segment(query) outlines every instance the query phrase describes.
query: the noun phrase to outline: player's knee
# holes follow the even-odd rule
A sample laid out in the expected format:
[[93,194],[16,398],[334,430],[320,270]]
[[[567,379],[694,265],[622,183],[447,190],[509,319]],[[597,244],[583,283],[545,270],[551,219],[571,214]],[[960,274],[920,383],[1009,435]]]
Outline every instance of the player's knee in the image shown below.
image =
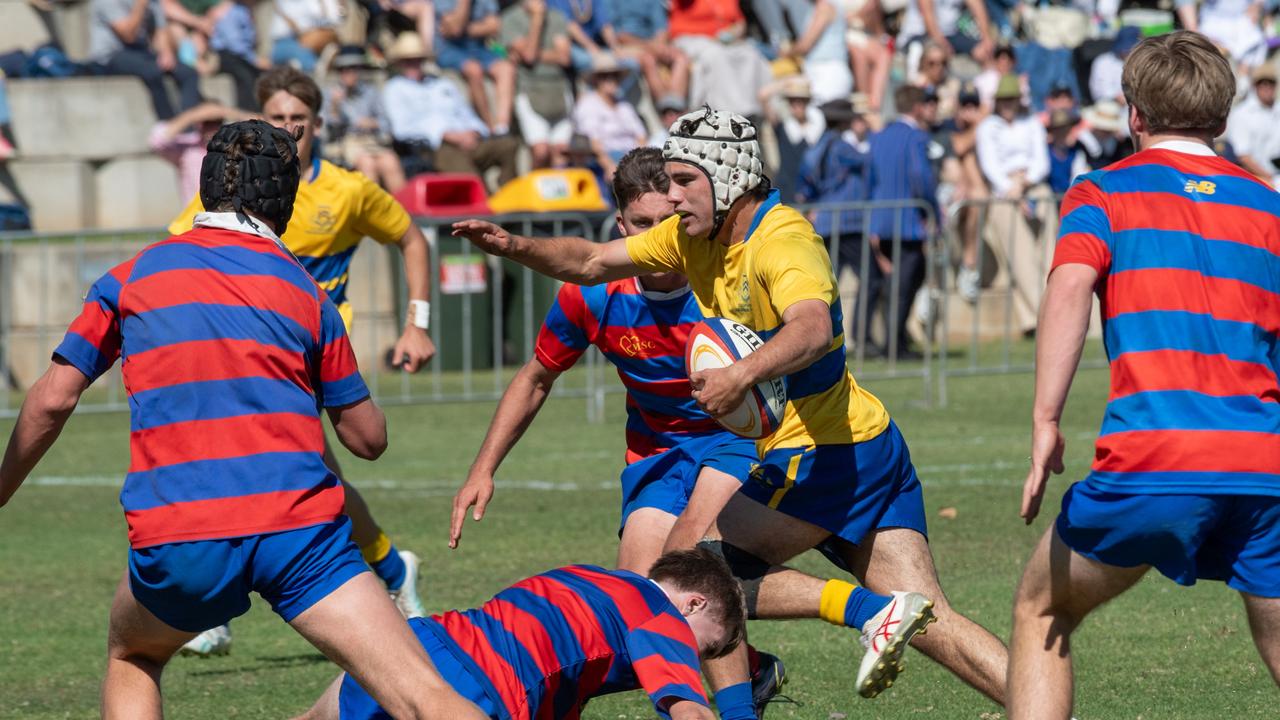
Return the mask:
[[461,74],[468,80],[473,81],[479,81],[483,80],[484,72],[482,66],[477,62],[473,60],[468,60],[462,63],[460,70]]
[[729,543],[719,540],[705,540],[698,543],[698,547],[708,550],[724,560],[733,575],[742,587],[745,599],[748,619],[756,619],[760,586],[771,565],[766,561]]

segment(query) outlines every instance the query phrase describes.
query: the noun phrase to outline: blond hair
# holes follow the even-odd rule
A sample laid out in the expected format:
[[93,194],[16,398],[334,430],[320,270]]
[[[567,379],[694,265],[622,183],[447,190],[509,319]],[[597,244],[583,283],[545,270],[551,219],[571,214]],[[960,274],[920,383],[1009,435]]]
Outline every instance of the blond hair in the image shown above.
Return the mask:
[[1236,89],[1235,78],[1229,63],[1212,42],[1198,32],[1180,31],[1143,40],[1131,53],[1123,64],[1122,85],[1125,99],[1135,108],[1151,133],[1181,132],[1189,134],[1215,136],[1225,127]]

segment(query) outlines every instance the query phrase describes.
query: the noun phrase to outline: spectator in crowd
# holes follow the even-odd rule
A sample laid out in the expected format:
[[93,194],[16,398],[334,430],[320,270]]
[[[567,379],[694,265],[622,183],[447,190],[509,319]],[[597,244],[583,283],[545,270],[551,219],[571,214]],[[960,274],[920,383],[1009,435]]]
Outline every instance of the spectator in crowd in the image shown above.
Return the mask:
[[1047,129],[1049,138],[1049,166],[1048,183],[1051,190],[1058,195],[1065,193],[1074,179],[1090,170],[1086,150],[1073,132],[1079,122],[1079,118],[1067,110],[1055,110],[1050,116]]
[[[857,96],[854,101],[846,99],[828,101],[820,107],[826,129],[816,144],[805,153],[800,169],[797,198],[801,203],[846,203],[863,202],[869,199],[869,141],[870,129],[865,117],[869,109],[865,97]],[[867,342],[870,335],[867,325],[873,317],[882,287],[882,274],[869,249],[865,270],[862,263],[865,223],[864,213],[858,210],[832,211],[818,210],[812,216],[815,231],[821,236],[831,255],[837,278],[848,266],[859,279],[859,302],[849,317],[854,327],[848,336],[865,355],[881,355],[884,349]]]
[[568,74],[572,62],[567,18],[557,9],[549,8],[544,0],[523,0],[503,12],[501,37],[510,57],[517,65],[517,91],[514,107],[521,134],[532,155],[532,164],[535,169],[563,164],[573,129],[570,117],[572,91]]
[[254,118],[253,114],[224,106],[214,102],[205,102],[179,114],[170,120],[160,121],[154,125],[149,136],[149,145],[152,151],[175,166],[178,173],[178,187],[181,197],[192,197],[199,192],[201,166],[206,153],[207,144],[224,122],[236,122]]
[[[437,35],[435,47],[438,63],[442,68],[460,72],[466,81],[472,106],[485,123],[492,135],[499,136],[508,134],[513,113],[516,75],[515,66],[488,46],[489,41],[498,37],[501,30],[497,0],[434,0],[437,17]],[[495,101],[491,109],[485,86],[486,73],[493,81]],[[431,48],[423,47],[429,53]]]
[[219,72],[230,75],[235,85],[237,106],[243,110],[250,111],[257,109],[255,90],[256,83],[263,70],[270,66],[269,60],[257,54],[257,30],[251,8],[256,0],[224,0],[209,13],[214,22],[213,31],[209,41],[209,47],[216,56]]
[[[571,51],[574,71],[579,75],[587,75],[593,67],[593,60],[599,54],[613,51],[616,41],[607,4],[602,0],[548,0],[550,7],[561,11],[569,21],[568,30],[572,45]],[[628,59],[628,63],[622,63],[630,70],[638,69],[639,62]]]
[[398,192],[406,182],[404,170],[398,158],[390,146],[390,129],[379,90],[375,84],[362,77],[361,72],[372,68],[364,50],[358,47],[348,47],[338,52],[331,65],[337,75],[337,81],[325,89],[322,116],[329,140],[335,144],[344,163],[379,184],[392,195]]
[[668,33],[668,13],[664,3],[629,0],[609,0],[605,4],[615,40],[613,51],[624,62],[630,60],[639,63],[651,96],[656,99],[671,96],[687,98],[690,69],[690,59],[671,43]]
[[689,105],[694,108],[706,104],[718,110],[736,113],[755,119],[760,117],[762,110],[758,92],[772,78],[769,65],[756,47],[745,38],[746,24],[737,0],[671,0],[669,30],[675,45],[691,59],[692,66],[690,82]]
[[[990,56],[995,46],[985,0],[907,0],[897,43],[906,50],[907,67],[918,67],[918,59],[924,40],[930,40],[948,54],[957,53],[971,56],[980,63],[985,62]],[[960,20],[967,7],[973,23],[970,33],[962,32]]]
[[[772,176],[774,185],[787,203],[795,198],[796,184],[801,162],[807,150],[817,143],[825,128],[821,111],[813,105],[809,81],[804,76],[791,76],[764,86],[761,91],[761,104],[764,110],[766,120],[773,130],[779,154],[779,164]],[[785,108],[777,107],[784,102]]]
[[860,2],[853,0],[841,3],[846,9],[846,40],[855,81],[855,87],[866,96],[870,117],[878,117],[889,78],[893,56],[889,44],[890,39],[886,29],[882,2]]
[[955,117],[943,123],[946,140],[941,175],[943,186],[949,189],[946,205],[958,208],[956,215],[961,243],[961,263],[956,276],[957,289],[965,301],[975,303],[978,299],[981,287],[979,247],[980,220],[985,211],[981,204],[989,198],[989,192],[978,163],[976,149],[977,128],[984,115],[978,90],[971,83],[960,89]]
[[393,139],[409,152],[428,158],[437,170],[482,176],[489,168],[499,168],[498,183],[503,184],[516,177],[517,140],[508,135],[494,136],[451,81],[440,77],[434,67],[431,75],[426,72],[428,52],[417,33],[403,33],[386,53],[398,73],[383,86],[382,96]]
[[1103,100],[1113,100],[1123,105],[1125,102],[1121,79],[1125,59],[1141,39],[1141,31],[1138,27],[1127,26],[1120,29],[1115,38],[1110,52],[1105,53],[1094,59],[1090,74],[1089,83],[1090,93],[1095,102]]
[[1060,85],[1051,88],[1044,101],[1044,110],[1039,116],[1047,128],[1052,113],[1059,110],[1074,114],[1078,113],[1076,99],[1071,89],[1065,86]]
[[[875,202],[923,203],[932,208],[934,217],[940,217],[937,205],[937,185],[928,152],[930,138],[927,130],[934,122],[937,108],[924,89],[911,85],[902,85],[894,93],[894,103],[899,112],[898,118],[870,138],[870,199]],[[919,354],[909,349],[907,324],[912,304],[925,278],[925,241],[928,236],[928,215],[918,207],[908,207],[875,209],[871,211],[869,242],[882,272],[890,278],[895,271],[898,276],[897,294],[891,298],[886,324],[889,330],[885,345],[899,359],[919,359]]]
[[1090,168],[1097,169],[1105,167],[1133,154],[1132,143],[1128,136],[1126,109],[1114,100],[1103,100],[1085,109],[1083,116],[1086,133],[1081,133],[1080,138],[1089,155]]
[[273,0],[275,5],[271,28],[272,43],[271,60],[273,65],[291,64],[306,73],[315,73],[320,53],[330,46],[338,43],[337,28],[341,22],[343,9],[340,0]]
[[1240,67],[1236,74],[1245,74],[1254,67],[1265,62],[1268,50],[1267,39],[1262,27],[1267,5],[1263,0],[1175,0],[1176,13],[1184,29],[1199,32],[1207,37],[1220,47],[1226,49],[1234,63]]
[[644,144],[647,137],[647,129],[633,106],[619,97],[621,80],[625,71],[612,55],[603,53],[596,56],[588,81],[590,90],[580,96],[573,110],[574,131],[585,136],[591,141],[593,151],[606,180],[611,180],[617,161],[629,151]]
[[836,6],[834,0],[790,0],[784,5],[790,25],[795,28],[798,35],[794,42],[787,45],[781,56],[794,59],[799,63],[813,90],[813,103],[819,105],[838,98],[847,98],[853,90],[853,79],[848,50],[845,40],[845,16]]
[[[984,112],[989,113],[994,110],[996,90],[1001,78],[1017,73],[1017,57],[1014,47],[1007,43],[1001,43],[995,49],[991,58],[984,65],[983,71],[974,79],[973,83],[979,94]],[[1021,88],[1025,96],[1029,92],[1024,76],[1018,76]]]
[[669,128],[688,110],[683,98],[678,96],[670,95],[659,98],[655,103],[655,109],[659,117],[659,125],[650,136],[647,145],[651,147],[662,147],[669,135]]
[[377,0],[379,4],[379,9],[401,16],[413,24],[428,53],[435,54],[436,21],[436,3],[432,0]]
[[959,79],[949,74],[949,56],[941,47],[926,41],[920,57],[920,63],[914,78],[914,83],[938,96],[938,118],[943,121],[953,118],[956,111],[961,83]]
[[1034,332],[1040,296],[1047,268],[1045,255],[1052,243],[1045,240],[1055,234],[1047,228],[1053,211],[1049,190],[1044,184],[1049,172],[1048,141],[1044,124],[1026,110],[1019,81],[1016,76],[1005,76],[999,83],[996,94],[995,113],[982,120],[977,129],[976,150],[979,164],[993,195],[1001,201],[994,203],[988,215],[987,228],[995,239],[994,250],[1003,257],[1011,279],[1016,328],[1024,332]]
[[214,8],[220,5],[220,0],[159,0],[178,60],[204,74],[207,70],[204,60],[215,25]]
[[1027,3],[1023,13],[1023,31],[1026,37],[1019,50],[1020,71],[1027,77],[1027,98],[1034,109],[1042,110],[1047,91],[1056,86],[1065,86],[1078,96],[1080,86],[1075,67],[1076,52],[1089,36],[1091,17],[1096,5],[1095,0],[1059,0],[1051,2]]
[[1268,62],[1257,67],[1252,73],[1252,91],[1248,97],[1233,109],[1229,118],[1227,137],[1241,166],[1246,170],[1274,187],[1280,187],[1277,182],[1280,171],[1275,163],[1280,157],[1280,108],[1276,104],[1277,73],[1273,63]]
[[189,109],[201,103],[198,74],[192,67],[178,63],[170,34],[165,31],[166,20],[157,0],[90,0],[90,60],[104,67],[108,74],[138,76],[148,89],[156,116],[161,120],[172,119],[176,113],[163,81],[165,75],[171,76],[178,86],[180,95],[178,111]]

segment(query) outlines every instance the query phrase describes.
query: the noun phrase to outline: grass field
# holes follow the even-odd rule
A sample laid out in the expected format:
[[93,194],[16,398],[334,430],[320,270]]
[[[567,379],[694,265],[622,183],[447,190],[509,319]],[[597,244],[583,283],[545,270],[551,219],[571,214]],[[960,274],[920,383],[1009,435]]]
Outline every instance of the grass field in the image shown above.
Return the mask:
[[[552,401],[500,473],[498,490],[485,521],[468,525],[459,551],[446,549],[448,508],[487,426],[491,405],[441,404],[390,408],[391,450],[374,465],[347,458],[346,467],[395,541],[425,558],[422,588],[430,610],[476,605],[512,581],[553,566],[576,562],[610,564],[615,554],[623,416],[620,397],[612,396],[605,424],[585,424],[582,399]],[[75,416],[60,442],[9,506],[0,511],[0,718],[95,717],[109,599],[124,566],[127,546],[116,494],[127,460],[127,420],[122,414]],[[1031,377],[1016,375],[951,380],[949,408],[928,410],[918,407],[919,384],[903,381],[872,383],[906,435],[925,485],[934,554],[952,604],[1003,638],[1009,633],[1011,595],[1026,555],[1053,515],[1067,479],[1056,481],[1042,518],[1027,529],[1016,514],[1026,460]],[[1183,589],[1152,573],[1128,594],[1090,620],[1076,640],[1079,719],[1276,718],[1277,691],[1252,647],[1239,598],[1219,584]],[[771,705],[767,718],[998,718],[1000,710],[916,652],[908,655],[908,671],[890,692],[873,701],[859,700],[851,690],[858,654],[853,633],[811,620],[752,624],[753,643],[784,656],[791,676],[785,691],[796,703]],[[306,708],[336,671],[260,602],[236,623],[233,655],[209,660],[176,659],[165,675],[167,710],[178,718],[283,718]],[[1065,422],[1069,479],[1085,472],[1106,393],[1106,371],[1087,371],[1078,379]],[[594,700],[584,717],[600,720],[653,717],[640,693]],[[811,552],[797,566],[823,576],[833,569]],[[942,507],[956,508],[954,520],[938,517]],[[0,420],[0,434],[7,438],[12,423]]]

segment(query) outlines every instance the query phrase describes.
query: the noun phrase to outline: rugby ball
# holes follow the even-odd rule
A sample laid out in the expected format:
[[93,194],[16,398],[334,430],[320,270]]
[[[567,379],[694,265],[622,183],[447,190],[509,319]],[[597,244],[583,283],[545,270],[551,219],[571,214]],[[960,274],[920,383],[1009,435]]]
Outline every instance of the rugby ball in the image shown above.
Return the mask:
[[[760,348],[765,343],[756,333],[739,323],[723,318],[707,318],[694,326],[688,338],[686,350],[686,368],[689,373],[710,369],[725,368]],[[772,435],[781,423],[786,403],[786,389],[783,377],[759,383],[750,389],[741,405],[728,415],[715,419],[725,428],[740,436],[757,439]]]

